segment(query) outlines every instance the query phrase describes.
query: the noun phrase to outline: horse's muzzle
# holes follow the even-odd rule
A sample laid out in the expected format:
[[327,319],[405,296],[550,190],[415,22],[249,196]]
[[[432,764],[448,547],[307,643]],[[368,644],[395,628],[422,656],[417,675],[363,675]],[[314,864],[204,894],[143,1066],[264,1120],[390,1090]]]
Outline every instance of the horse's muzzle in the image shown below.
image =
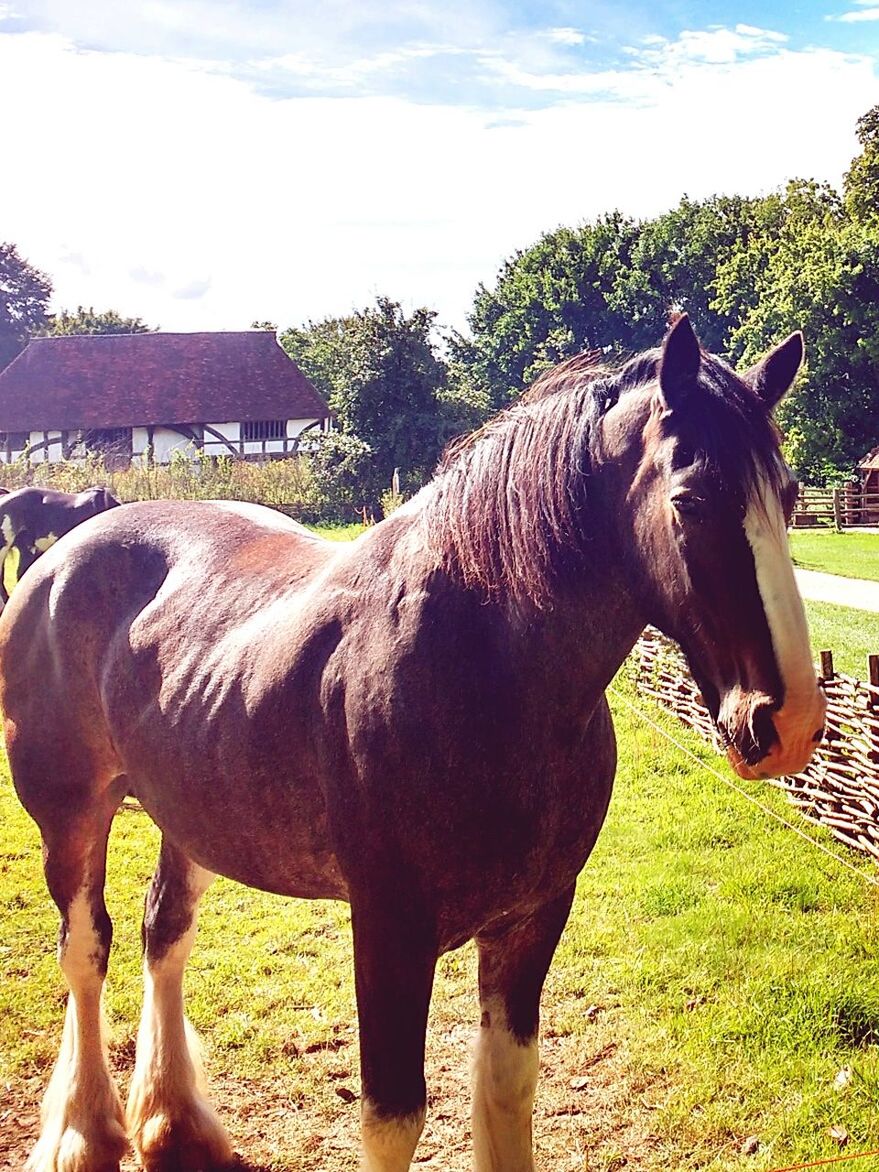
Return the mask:
[[767,700],[748,703],[745,711],[736,713],[737,719],[727,719],[718,722],[726,737],[728,758],[740,778],[759,779],[798,774],[807,766],[824,733],[826,702],[820,689],[816,686],[812,694],[794,701],[786,701],[779,710]]

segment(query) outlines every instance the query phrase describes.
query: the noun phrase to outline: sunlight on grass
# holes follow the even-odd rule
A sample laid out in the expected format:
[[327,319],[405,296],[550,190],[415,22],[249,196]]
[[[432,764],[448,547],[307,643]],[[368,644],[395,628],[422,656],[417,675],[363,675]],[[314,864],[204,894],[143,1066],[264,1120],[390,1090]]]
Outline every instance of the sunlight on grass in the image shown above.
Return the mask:
[[850,531],[839,533],[826,530],[791,530],[790,535],[790,547],[796,565],[806,570],[816,570],[848,577],[879,581],[879,534]]
[[810,641],[816,661],[820,651],[826,649],[834,651],[834,670],[863,680],[867,678],[867,655],[879,653],[879,614],[817,601],[804,600],[810,632]]

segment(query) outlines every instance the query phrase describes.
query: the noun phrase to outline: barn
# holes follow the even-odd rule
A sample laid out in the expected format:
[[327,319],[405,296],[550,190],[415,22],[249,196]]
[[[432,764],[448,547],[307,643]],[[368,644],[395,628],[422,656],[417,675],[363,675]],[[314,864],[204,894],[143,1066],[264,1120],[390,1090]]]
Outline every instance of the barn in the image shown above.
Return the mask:
[[860,462],[858,466],[861,481],[859,494],[860,500],[860,524],[879,525],[879,445],[870,451]]
[[233,332],[161,333],[62,336],[34,339],[0,375],[0,463],[26,457],[33,462],[83,459],[89,452],[100,453],[112,467],[148,460],[167,464],[175,451],[253,459],[274,458],[296,453],[306,432],[329,427],[330,410],[319,393],[278,344],[273,332],[253,330]]

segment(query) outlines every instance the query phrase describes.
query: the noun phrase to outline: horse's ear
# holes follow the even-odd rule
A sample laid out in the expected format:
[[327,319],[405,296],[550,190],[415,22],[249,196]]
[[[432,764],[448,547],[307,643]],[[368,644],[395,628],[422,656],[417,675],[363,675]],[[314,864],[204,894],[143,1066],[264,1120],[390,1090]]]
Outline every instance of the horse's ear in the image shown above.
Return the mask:
[[679,407],[696,387],[701,360],[701,353],[698,341],[687,314],[682,314],[671,327],[663,342],[659,368],[659,383],[662,396],[667,408],[672,411]]
[[743,380],[755,390],[770,410],[778,403],[791,387],[803,360],[804,352],[804,344],[802,332],[797,331],[766,355],[761,360],[742,375]]

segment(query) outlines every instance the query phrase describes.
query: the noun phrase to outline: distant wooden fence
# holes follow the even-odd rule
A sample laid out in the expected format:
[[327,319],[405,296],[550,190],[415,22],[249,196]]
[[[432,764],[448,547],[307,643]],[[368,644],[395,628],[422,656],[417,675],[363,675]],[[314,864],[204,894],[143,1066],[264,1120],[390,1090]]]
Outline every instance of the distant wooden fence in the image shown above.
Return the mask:
[[849,484],[841,488],[827,489],[801,486],[792,518],[792,524],[795,528],[828,526],[838,529],[861,526],[879,526],[879,491],[862,489],[858,484]]
[[[824,825],[840,840],[879,859],[879,654],[868,658],[868,683],[835,672],[830,651],[821,652],[820,680],[827,699],[826,735],[806,770],[795,776],[771,781],[786,791],[805,819]],[[680,650],[660,633],[649,627],[633,650],[631,661],[639,695],[649,696],[721,748],[712,721]]]

